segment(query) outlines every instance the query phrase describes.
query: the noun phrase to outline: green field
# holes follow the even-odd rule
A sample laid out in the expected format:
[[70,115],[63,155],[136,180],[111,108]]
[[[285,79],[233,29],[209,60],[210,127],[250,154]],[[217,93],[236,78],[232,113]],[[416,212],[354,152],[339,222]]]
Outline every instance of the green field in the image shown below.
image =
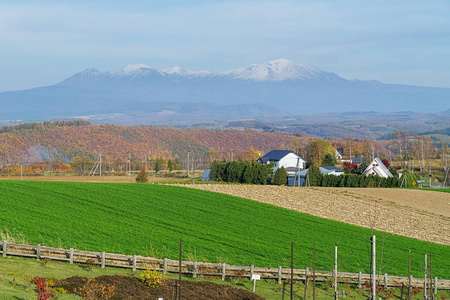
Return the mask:
[[[183,238],[184,250],[182,259],[244,265],[288,267],[290,262],[290,243],[294,241],[295,268],[312,267],[312,245],[316,244],[316,269],[332,270],[334,261],[334,245],[339,247],[339,271],[369,272],[370,252],[370,230],[308,215],[236,197],[180,187],[142,184],[51,182],[0,181],[0,223],[3,230],[7,229],[17,236],[22,233],[29,243],[77,248],[77,249],[173,258],[177,259],[179,237]],[[382,273],[393,275],[408,275],[408,249],[412,250],[412,267],[415,278],[423,276],[424,254],[433,251],[433,275],[442,278],[450,278],[450,247],[384,233]],[[379,262],[382,245],[383,234],[376,231]]]

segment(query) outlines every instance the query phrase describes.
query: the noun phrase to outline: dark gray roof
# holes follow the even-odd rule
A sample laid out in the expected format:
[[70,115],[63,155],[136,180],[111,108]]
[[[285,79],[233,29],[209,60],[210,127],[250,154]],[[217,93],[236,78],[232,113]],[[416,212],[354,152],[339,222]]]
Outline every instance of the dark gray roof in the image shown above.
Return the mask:
[[328,171],[333,172],[333,171],[338,172],[343,172],[345,171],[341,169],[334,166],[323,166],[319,167],[322,168]]
[[[278,161],[280,160],[287,155],[291,153],[292,153],[298,156],[295,152],[288,150],[272,150],[257,160],[263,163],[267,163],[269,161]],[[304,160],[303,158],[299,156],[300,158]]]
[[358,164],[362,163],[363,159],[362,157],[354,157],[352,160],[353,163],[360,163]]

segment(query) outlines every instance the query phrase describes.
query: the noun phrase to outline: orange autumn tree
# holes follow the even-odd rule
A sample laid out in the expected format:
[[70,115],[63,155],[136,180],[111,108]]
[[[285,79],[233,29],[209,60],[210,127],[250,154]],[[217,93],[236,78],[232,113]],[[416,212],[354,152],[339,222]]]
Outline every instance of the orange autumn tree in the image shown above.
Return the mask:
[[239,161],[247,161],[256,162],[258,158],[262,156],[263,155],[262,151],[252,148],[245,150],[239,155]]

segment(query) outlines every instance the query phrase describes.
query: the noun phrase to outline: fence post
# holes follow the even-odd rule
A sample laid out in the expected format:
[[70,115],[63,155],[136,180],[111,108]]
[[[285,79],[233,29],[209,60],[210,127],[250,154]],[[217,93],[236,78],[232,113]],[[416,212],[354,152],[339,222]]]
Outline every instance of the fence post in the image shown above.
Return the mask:
[[222,266],[222,281],[225,281],[226,271],[226,263],[223,263]]
[[166,274],[167,272],[167,258],[164,257],[163,262],[163,273]]
[[41,260],[41,250],[40,252],[41,245],[39,244],[37,244],[36,252],[36,256],[37,260]]
[[437,286],[438,280],[438,278],[436,277],[434,277],[434,294],[436,294],[438,290]]
[[101,256],[101,268],[105,268],[105,251],[102,251]]
[[252,263],[250,273],[251,273],[250,276],[251,274],[250,279],[253,277],[254,273],[254,266]]
[[384,276],[384,287],[387,288],[388,286],[388,281],[387,283],[388,279],[387,273],[385,273]]
[[359,271],[358,276],[358,288],[361,289],[362,287],[362,273],[363,272]]
[[133,255],[133,263],[132,270],[135,271],[136,271],[136,255]]
[[4,257],[8,256],[6,255],[7,253],[7,240],[4,240],[3,243],[3,248],[2,246],[3,253],[2,251],[2,256]]
[[73,252],[74,252],[73,248],[70,248],[69,251],[69,260],[70,264],[73,264]]
[[281,284],[282,282],[282,268],[280,265],[278,268],[278,284]]
[[194,278],[198,277],[197,276],[197,261],[194,261],[193,277]]

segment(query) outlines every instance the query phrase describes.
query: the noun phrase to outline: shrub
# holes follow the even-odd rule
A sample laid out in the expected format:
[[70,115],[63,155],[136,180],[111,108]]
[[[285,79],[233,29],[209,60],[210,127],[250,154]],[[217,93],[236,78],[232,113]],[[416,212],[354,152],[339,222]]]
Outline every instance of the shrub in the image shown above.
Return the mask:
[[356,171],[358,166],[356,163],[346,162],[345,161],[343,165],[344,167],[344,171],[346,167],[351,173],[352,173]]
[[38,300],[46,300],[51,298],[55,293],[45,278],[36,277],[34,280],[36,284],[36,288],[38,293]]
[[141,273],[142,281],[143,283],[152,288],[158,288],[164,285],[163,280],[164,279],[163,275],[156,271],[157,270],[153,271],[147,268],[147,271],[146,269],[142,275]]
[[282,168],[278,168],[274,175],[273,179],[272,184],[277,185],[286,185],[287,181],[287,172],[284,167],[280,167]]
[[390,164],[389,160],[385,159],[381,159],[381,161],[385,166],[385,167],[389,169],[391,164]]
[[148,182],[147,172],[145,170],[141,170],[136,178],[136,182],[139,183],[144,183]]
[[93,278],[84,279],[85,284],[80,288],[76,288],[75,291],[81,296],[83,300],[104,299],[110,299],[114,296],[115,290],[115,285],[109,284],[105,284],[95,283]]

